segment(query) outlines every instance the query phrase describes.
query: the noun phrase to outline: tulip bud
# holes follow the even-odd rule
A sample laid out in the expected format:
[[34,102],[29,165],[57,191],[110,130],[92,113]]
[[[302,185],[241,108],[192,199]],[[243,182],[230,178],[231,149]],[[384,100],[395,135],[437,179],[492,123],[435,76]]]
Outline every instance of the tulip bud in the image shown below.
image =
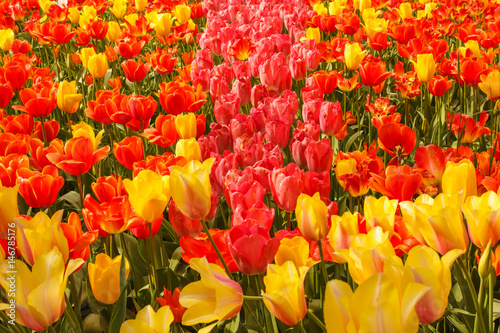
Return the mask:
[[328,209],[325,203],[320,198],[319,191],[311,197],[306,194],[299,195],[295,211],[296,212],[298,228],[307,239],[316,241],[321,240],[326,237],[330,228],[328,224],[327,217]]
[[14,32],[10,29],[6,29],[4,30],[0,30],[0,47],[3,51],[8,52],[12,47],[14,40]]
[[108,21],[108,29],[106,37],[110,42],[116,42],[119,38],[121,34],[121,29],[118,23],[114,21],[110,21],[109,23]]
[[174,8],[173,12],[179,24],[181,25],[185,23],[189,20],[191,15],[191,11],[189,7],[183,4],[184,5],[178,5]]
[[478,272],[481,279],[486,279],[489,275],[493,267],[492,266],[492,244],[490,240],[485,250],[483,252],[480,260],[478,266]]
[[97,79],[102,78],[105,76],[108,70],[108,64],[106,56],[104,53],[102,53],[92,56],[88,59],[88,69],[92,76]]
[[196,117],[193,113],[189,113],[184,115],[178,115],[175,119],[175,127],[181,139],[188,139],[193,138],[197,136],[197,125],[196,121],[197,121]]

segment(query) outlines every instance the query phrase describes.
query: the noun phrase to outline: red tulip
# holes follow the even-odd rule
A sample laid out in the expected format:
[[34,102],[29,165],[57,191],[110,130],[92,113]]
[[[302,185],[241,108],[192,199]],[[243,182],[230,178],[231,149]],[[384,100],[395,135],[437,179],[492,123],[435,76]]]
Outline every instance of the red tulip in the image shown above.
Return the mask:
[[150,237],[150,232],[149,228],[152,228],[151,233],[152,236],[155,236],[159,231],[163,220],[163,216],[154,221],[149,223],[141,218],[133,212],[129,219],[134,226],[129,229],[132,234],[139,239],[146,239]]
[[303,174],[296,164],[292,163],[283,168],[275,168],[269,175],[269,182],[273,198],[277,206],[281,209],[287,212],[291,212],[295,210],[298,196],[303,192],[304,185],[303,182]]
[[442,96],[451,88],[453,81],[441,76],[434,76],[428,83],[429,91],[432,95],[438,97]]
[[[57,138],[58,132],[59,134],[60,125],[58,121],[54,120],[49,120],[51,121],[44,121],[43,125],[45,130],[46,138],[47,142],[50,142]],[[43,140],[42,122],[35,122],[34,125],[34,133],[37,138],[41,140]]]
[[182,317],[187,308],[180,305],[179,300],[179,296],[181,291],[179,288],[175,288],[173,294],[168,290],[164,287],[163,291],[165,296],[156,298],[161,307],[165,306],[169,306],[169,307],[172,312],[174,317],[173,322],[178,323],[182,322]]
[[148,63],[143,64],[140,58],[138,63],[134,60],[127,60],[122,62],[121,66],[127,79],[132,82],[142,81],[145,77],[151,68],[151,64],[146,64]]
[[385,178],[376,174],[372,174],[372,179],[370,183],[370,188],[386,196],[390,199],[397,199],[400,201],[405,201],[412,200],[413,196],[418,192],[421,185],[423,185],[423,178],[421,174],[416,172],[408,165],[396,166],[388,165],[385,170]]
[[231,225],[232,227],[240,225],[246,226],[247,228],[251,228],[256,225],[263,227],[268,233],[271,229],[275,214],[275,210],[266,206],[262,201],[256,203],[248,209],[242,206],[237,207],[234,211],[232,217]]
[[10,84],[6,83],[7,84],[0,84],[0,108],[4,108],[9,104],[11,100],[14,96],[14,92]]
[[371,86],[373,87],[381,85],[391,74],[390,72],[386,72],[386,66],[385,62],[384,62],[379,59],[375,59],[371,61],[365,61],[361,63],[359,68],[362,84],[366,86]]
[[442,176],[445,170],[446,166],[446,161],[445,156],[442,150],[438,145],[431,144],[427,146],[422,146],[418,147],[415,153],[415,163],[417,167],[425,170],[429,172],[435,179],[434,186],[441,182]]
[[14,109],[22,111],[27,113],[31,116],[35,118],[40,117],[45,117],[49,115],[54,110],[57,105],[56,90],[46,87],[36,91],[30,88],[23,89],[20,93],[21,100],[24,106],[13,106]]
[[137,57],[140,53],[146,42],[143,40],[138,40],[134,38],[128,38],[127,36],[127,38],[117,41],[115,48],[116,53],[120,54],[122,56],[127,59],[131,59]]
[[172,115],[161,115],[156,118],[155,123],[155,127],[151,127],[144,130],[144,131],[141,135],[145,137],[150,141],[164,148],[166,148],[176,143],[176,142],[179,137],[175,127],[175,117]]
[[380,147],[386,151],[389,155],[393,157],[398,156],[408,156],[413,150],[415,146],[416,142],[416,133],[412,129],[405,125],[393,123],[382,124],[378,129],[379,139],[379,143]]
[[319,141],[312,140],[308,141],[304,154],[308,169],[313,172],[317,172],[320,173],[324,171],[330,171],[332,167],[333,157],[334,152],[330,145],[330,141],[326,138]]
[[121,196],[126,196],[127,194],[124,185],[123,187],[122,177],[117,177],[114,175],[109,176],[104,176],[99,178],[93,183],[91,185],[92,190],[95,196],[100,203],[109,203],[114,197]]
[[86,261],[90,254],[90,245],[97,239],[98,235],[98,231],[91,231],[83,232],[81,223],[80,218],[76,212],[72,212],[69,217],[67,223],[61,223],[60,226],[68,242],[69,254],[69,259],[76,259],[80,258]]
[[[462,114],[461,113],[454,115],[451,126],[451,130],[454,135],[459,138],[462,143],[470,143],[476,141],[480,137],[484,135],[489,135],[492,131],[488,128],[484,126],[489,116],[487,112],[481,112],[479,117],[480,121],[475,122],[473,118],[468,115]],[[452,113],[448,112],[446,118],[447,127],[449,128],[451,119],[451,114]]]
[[121,141],[113,143],[113,150],[115,158],[117,159],[119,163],[128,169],[132,170],[135,162],[143,160],[144,158],[143,144],[141,138],[134,136],[130,136],[132,137],[127,137]]
[[24,168],[28,168],[30,164],[28,157],[24,155],[12,154],[5,157],[0,157],[0,181],[3,187],[14,187],[17,183],[18,178],[17,175],[17,170]]
[[178,209],[173,199],[171,199],[168,208],[169,220],[175,232],[179,237],[188,236],[195,237],[203,230],[203,226],[199,220],[194,220],[187,217]]
[[250,228],[240,225],[238,225],[231,228],[226,235],[226,242],[232,257],[241,273],[248,275],[262,274],[266,272],[268,264],[272,262],[280,244],[279,238],[270,238],[269,232],[261,226],[256,225]]

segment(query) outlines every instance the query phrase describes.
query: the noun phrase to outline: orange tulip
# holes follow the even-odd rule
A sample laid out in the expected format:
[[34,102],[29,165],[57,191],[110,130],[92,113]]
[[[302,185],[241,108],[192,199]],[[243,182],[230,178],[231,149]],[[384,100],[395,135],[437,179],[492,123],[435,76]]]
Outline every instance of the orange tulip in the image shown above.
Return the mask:
[[26,168],[22,168],[17,171],[19,187],[19,192],[29,206],[33,208],[48,207],[52,205],[57,198],[58,193],[64,183],[64,179],[58,175],[58,169],[52,166],[45,166],[41,173],[36,171],[34,172]]
[[117,143],[113,143],[114,153],[115,158],[117,159],[119,163],[128,169],[133,169],[133,164],[138,161],[143,160],[144,158],[143,144],[141,138],[134,136],[130,136],[132,137],[127,137],[121,141]]

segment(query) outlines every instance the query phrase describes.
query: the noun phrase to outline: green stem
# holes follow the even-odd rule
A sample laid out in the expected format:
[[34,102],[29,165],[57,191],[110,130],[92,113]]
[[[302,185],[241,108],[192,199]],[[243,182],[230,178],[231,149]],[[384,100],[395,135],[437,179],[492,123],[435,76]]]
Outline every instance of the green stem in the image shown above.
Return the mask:
[[243,295],[244,302],[245,301],[262,301],[263,299],[263,297],[261,296],[257,296]]
[[422,325],[423,327],[423,333],[429,333],[430,331],[428,325]]
[[84,327],[82,325],[82,321],[80,307],[80,294],[81,293],[77,292],[76,286],[76,282],[73,274],[72,273],[69,277],[71,295],[75,305],[75,309],[77,310],[75,313],[79,323],[80,327]]
[[84,200],[83,186],[81,177],[83,176],[81,175],[77,175],[77,179],[79,191],[81,203],[81,207],[83,208]]
[[296,326],[299,328],[300,332],[305,333],[307,333],[303,326],[302,321],[300,321]]
[[203,218],[201,221],[203,228],[203,229],[207,236],[216,253],[224,268],[228,276],[232,279],[233,279],[232,273],[230,271],[223,257],[209,232],[208,227],[206,222]]
[[156,299],[157,293],[157,275],[156,270],[155,255],[153,243],[154,243],[154,238],[152,234],[152,229],[151,224],[148,224],[149,234],[149,241],[151,256],[152,274],[153,272],[152,278],[155,286],[155,290],[154,294]]
[[489,332],[493,332],[493,326],[494,328],[493,319],[493,296],[495,284],[496,277],[495,274],[496,274],[495,270],[492,270],[489,277],[488,301],[488,312]]
[[328,279],[328,275],[324,258],[322,246],[321,240],[318,240],[317,243],[318,243],[318,247],[321,260],[321,268],[325,284],[329,281]]
[[310,309],[309,311],[308,309],[307,314],[310,318],[312,320],[325,332],[327,331],[327,329],[325,325]]
[[474,332],[482,332],[486,333],[486,329],[484,323],[482,309],[479,303],[478,297],[473,283],[470,275],[467,270],[466,265],[463,258],[459,258],[458,263],[461,269],[468,287],[471,296],[473,301],[476,312],[476,318],[474,328]]
[[41,117],[41,123],[42,133],[43,137],[44,147],[46,147],[48,143],[44,124],[44,118],[46,117]]

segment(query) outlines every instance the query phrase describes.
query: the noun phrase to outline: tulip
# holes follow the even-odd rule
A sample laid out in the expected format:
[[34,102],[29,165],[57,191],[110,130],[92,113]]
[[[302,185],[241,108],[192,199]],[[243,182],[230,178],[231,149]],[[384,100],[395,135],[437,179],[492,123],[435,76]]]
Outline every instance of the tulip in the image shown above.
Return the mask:
[[0,30],[0,48],[5,52],[7,52],[11,50],[14,40],[14,32],[10,29],[6,29],[4,30]]
[[[437,97],[443,96],[452,86],[453,82],[452,80],[446,80],[448,79],[441,76],[434,76],[428,83],[429,92],[434,96]],[[479,83],[479,87],[481,88],[481,83]]]
[[80,54],[80,58],[82,62],[83,67],[87,69],[88,69],[88,62],[91,57],[96,55],[95,49],[91,47],[87,48],[85,48],[81,49]]
[[442,193],[450,195],[455,195],[462,192],[462,200],[465,201],[468,197],[477,195],[476,171],[472,162],[468,159],[463,159],[457,163],[449,161],[443,174],[442,179]]
[[279,247],[277,252],[275,256],[275,263],[280,266],[289,261],[293,262],[294,266],[299,268],[304,267],[310,268],[318,262],[313,259],[309,257],[309,249],[310,247],[308,241],[304,237],[300,236],[296,236],[292,238],[286,238],[282,239]]
[[124,180],[124,185],[129,195],[130,202],[136,213],[144,220],[150,223],[161,217],[170,199],[169,176],[160,176],[154,172],[149,170],[142,170],[132,181],[128,180]]
[[128,6],[127,5],[127,1],[123,0],[117,0],[119,1],[114,1],[114,3],[110,10],[117,19],[121,19],[126,14]]
[[147,63],[143,64],[140,58],[138,63],[134,60],[127,60],[122,62],[121,66],[124,72],[126,78],[131,82],[135,82],[142,81],[145,77],[151,68],[151,64]]
[[18,186],[9,187],[3,186],[0,180],[0,238],[4,239],[7,238],[9,226],[13,225],[15,222],[15,218],[19,217],[18,205],[17,198],[18,190]]
[[259,225],[265,228],[269,232],[272,226],[274,218],[275,212],[274,208],[268,208],[262,201],[257,203],[248,209],[246,207],[240,206],[236,207],[233,213],[231,222],[231,226],[243,225],[249,228],[255,225]]
[[108,24],[108,30],[106,36],[106,37],[109,41],[113,43],[117,41],[120,37],[121,33],[121,29],[119,24],[117,22],[113,21],[109,21]]
[[14,92],[10,84],[0,84],[0,108],[4,108],[9,104],[11,100],[14,96]]
[[198,235],[203,229],[203,227],[199,220],[194,220],[189,218],[182,214],[182,213],[177,207],[174,200],[171,200],[169,204],[168,215],[169,213],[169,220],[175,232],[179,237],[188,236],[194,237]]
[[136,9],[138,12],[142,12],[144,11],[146,6],[148,2],[147,0],[135,0],[135,5]]
[[411,61],[414,65],[415,73],[416,71],[418,77],[421,82],[425,83],[430,81],[434,75],[436,70],[436,65],[433,54],[428,53],[426,54],[417,54],[417,62]]
[[195,258],[190,260],[190,267],[199,273],[201,278],[200,281],[193,282],[184,287],[179,297],[180,304],[187,309],[182,318],[182,324],[190,326],[202,323],[208,323],[215,322],[203,328],[200,332],[209,332],[220,322],[233,317],[239,313],[243,303],[243,294],[241,286],[236,282],[230,279],[222,268],[214,264],[210,264],[205,257],[199,259]]
[[124,259],[126,268],[125,279],[127,279],[129,274],[129,263],[127,259],[122,257],[122,255],[117,256],[113,259],[103,253],[100,253],[96,256],[95,263],[88,263],[88,275],[93,295],[99,302],[106,304],[114,304],[118,299],[121,293],[120,286],[120,276],[121,260]]
[[392,122],[381,125],[378,129],[379,139],[379,146],[386,151],[389,155],[393,157],[408,156],[413,150],[415,146],[416,142],[416,134],[414,130],[407,126],[402,124],[398,124]]
[[187,309],[185,307],[181,306],[179,302],[180,290],[178,287],[175,288],[173,293],[172,293],[164,287],[163,292],[164,293],[163,297],[157,297],[156,299],[162,308],[163,307],[168,306],[173,314],[173,323],[181,323],[183,315]]
[[365,198],[364,206],[364,210],[366,222],[366,227],[368,231],[378,226],[381,227],[384,232],[388,232],[389,238],[392,237],[394,230],[395,215],[398,207],[398,200],[390,200],[385,196],[378,199],[371,196]]
[[28,220],[24,218],[20,218],[16,220],[18,229],[16,237],[17,247],[28,264],[33,265],[39,257],[51,251],[53,247],[57,247],[65,262],[67,262],[69,255],[68,243],[60,226],[63,212],[61,209],[51,217],[42,212],[37,213],[32,219]]
[[59,176],[59,170],[53,166],[47,166],[43,168],[42,172],[34,172],[26,168],[21,168],[17,170],[19,188],[19,192],[29,206],[33,208],[45,207],[49,207],[54,203],[57,198],[58,193],[64,184],[64,178]]
[[57,100],[56,101],[55,91],[47,87],[44,87],[37,91],[30,88],[23,89],[20,93],[21,100],[24,106],[13,106],[13,108],[27,113],[31,116],[35,118],[40,117],[45,117],[51,114],[51,112],[55,109]]
[[344,53],[345,63],[347,67],[351,70],[357,70],[359,66],[365,57],[366,51],[361,49],[360,44],[356,43],[352,43],[354,44],[346,44],[345,47]]
[[168,35],[171,31],[172,23],[173,19],[170,13],[159,14],[157,20],[155,23],[154,30],[156,31],[156,35],[164,37]]
[[339,250],[348,249],[350,246],[353,240],[359,233],[359,213],[352,214],[350,211],[346,211],[342,216],[342,217],[335,215],[331,217],[331,228],[328,235],[330,245],[335,252],[332,255],[338,263],[347,263],[346,259],[344,255],[340,254]]
[[295,212],[297,219],[297,224],[299,229],[306,239],[316,241],[324,239],[328,234],[330,227],[328,224],[327,217],[328,209],[325,203],[320,198],[319,191],[311,197],[306,194],[300,194],[297,201]]
[[138,332],[149,333],[153,333],[170,332],[170,326],[174,319],[173,313],[169,306],[164,306],[160,308],[157,312],[150,306],[152,305],[148,305],[139,311],[134,319],[128,320],[123,323],[120,328],[120,333],[134,333]]
[[214,161],[212,157],[202,163],[197,160],[191,160],[184,167],[176,166],[172,166],[169,182],[173,198],[177,206],[184,215],[194,220],[200,220],[205,218],[209,213],[211,209],[211,194],[212,190],[210,182],[210,171]]
[[303,177],[302,172],[297,165],[291,163],[283,168],[274,168],[269,175],[269,183],[273,198],[279,208],[287,212],[293,211],[296,207],[297,199],[303,191],[304,184],[302,179]]
[[412,248],[409,252],[405,264],[405,277],[410,281],[414,281],[424,285],[430,287],[421,300],[415,305],[415,309],[419,318],[420,324],[430,324],[437,320],[442,316],[448,305],[448,297],[452,285],[450,268],[453,263],[463,252],[457,249],[449,252],[440,258],[438,254],[430,248],[419,245]]
[[354,293],[346,282],[339,280],[333,280],[327,283],[325,295],[324,311],[325,323],[328,332],[348,333],[359,333],[363,332],[382,333],[417,332],[419,328],[418,318],[415,311],[415,305],[421,300],[428,289],[425,285],[417,283],[410,283],[399,293],[397,285],[401,283],[384,274],[378,273],[359,285]]
[[264,303],[269,312],[287,325],[295,325],[305,317],[307,310],[307,306],[304,294],[304,280],[309,269],[308,267],[296,267],[292,261],[288,261],[280,265],[269,264],[267,270],[267,274],[264,278],[265,291],[262,295],[264,298]]
[[90,254],[90,246],[97,238],[99,234],[95,231],[91,231],[83,232],[82,228],[82,224],[80,218],[76,212],[72,212],[69,217],[67,223],[61,223],[60,226],[68,242],[69,254],[69,259],[77,259],[79,258],[85,261],[87,260]]
[[138,161],[144,160],[144,156],[143,145],[142,141],[139,137],[131,136],[132,137],[127,137],[118,143],[116,142],[113,143],[114,153],[115,158],[117,159],[119,163],[128,169],[133,170],[133,164]]
[[64,81],[59,84],[57,95],[57,104],[60,109],[65,112],[74,113],[78,108],[79,104],[83,97],[83,95],[77,93],[76,88],[76,81],[69,82]]
[[272,262],[279,246],[279,240],[275,238],[270,239],[269,234],[265,228],[259,225],[255,225],[250,228],[242,225],[238,225],[231,228],[226,235],[226,242],[230,252],[240,272],[246,275],[262,274],[266,272],[268,264]]
[[382,84],[392,73],[386,72],[386,64],[381,61],[366,61],[368,62],[361,63],[359,67],[360,75],[363,85],[367,86],[376,87]]
[[181,139],[188,139],[193,138],[197,136],[197,127],[196,120],[197,122],[196,116],[192,113],[188,113],[184,115],[178,115],[175,119],[175,127]]
[[172,11],[178,23],[181,25],[189,21],[191,15],[191,11],[189,7],[184,4],[181,5],[179,5],[175,6],[174,10]]
[[[469,238],[463,222],[463,216],[460,207],[462,200],[459,195],[459,198],[441,193],[434,199],[428,195],[424,194],[417,198],[414,203],[406,201],[399,204],[403,214],[403,219],[409,230],[421,244],[429,246],[443,255],[454,249],[459,249],[466,252],[469,244]],[[459,180],[459,178],[454,179]]]
[[352,241],[348,252],[345,251],[347,258],[349,272],[352,278],[356,283],[360,284],[376,273],[383,273],[385,264],[390,259],[400,263],[401,261],[396,255],[393,247],[388,237],[388,233],[383,231],[381,227],[375,227],[366,234],[358,234]]
[[80,13],[77,7],[71,7],[69,8],[68,9],[68,18],[71,22],[71,23],[75,24],[75,25],[79,23],[80,17]]
[[334,103],[326,101],[322,105],[319,112],[319,122],[321,130],[325,135],[330,136],[335,136],[339,134],[345,125],[343,121],[343,115],[341,107],[338,101]]
[[[62,255],[56,246],[46,253],[40,256],[32,266],[31,271],[23,261],[15,260],[14,264],[17,272],[15,273],[17,282],[14,297],[9,299],[9,304],[15,304],[15,320],[17,324],[28,327],[32,330],[39,332],[46,329],[60,318],[64,314],[65,304],[65,291],[68,278],[74,271],[84,263],[83,259],[72,260],[66,265]],[[0,267],[0,283],[5,290],[10,290],[11,279],[8,279],[13,273]],[[7,306],[7,304],[0,304],[0,307]]]
[[201,158],[201,151],[199,145],[194,137],[189,138],[191,139],[181,139],[177,142],[175,150],[175,155],[178,157],[184,157],[188,160],[200,160]]
[[492,70],[488,75],[482,74],[480,77],[481,82],[477,86],[492,100],[497,100],[500,96],[500,71],[496,70]]
[[474,196],[469,196],[462,207],[462,211],[464,212],[467,222],[470,239],[475,245],[481,249],[485,249],[488,243],[496,244],[500,238],[500,198],[494,191],[488,191],[480,197]]
[[105,54],[101,53],[96,55],[92,56],[89,57],[87,66],[89,71],[94,78],[98,79],[103,78],[106,74],[108,70],[108,64],[107,59]]
[[448,111],[446,118],[447,128],[451,127],[451,131],[458,139],[459,137],[461,143],[470,143],[476,141],[480,137],[484,135],[488,135],[491,133],[491,129],[485,126],[486,122],[489,118],[489,114],[485,112],[481,112],[479,115],[479,120],[477,123],[474,118],[468,115],[459,113],[452,116]]

